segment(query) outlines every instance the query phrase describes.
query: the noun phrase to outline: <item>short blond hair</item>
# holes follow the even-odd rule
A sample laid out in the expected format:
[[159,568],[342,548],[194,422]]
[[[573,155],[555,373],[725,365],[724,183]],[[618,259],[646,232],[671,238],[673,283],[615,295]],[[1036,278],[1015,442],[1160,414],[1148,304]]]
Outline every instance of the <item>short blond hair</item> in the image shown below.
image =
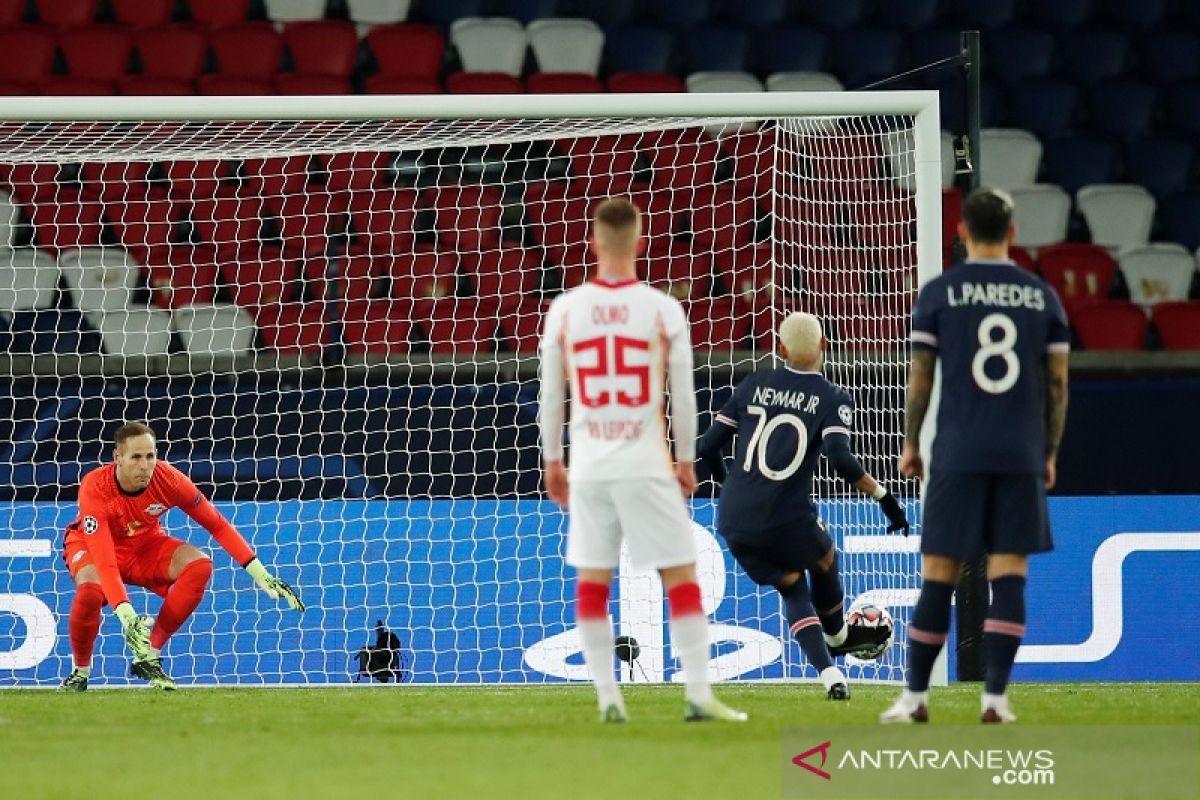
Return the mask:
[[820,320],[812,314],[801,312],[794,312],[786,317],[779,326],[778,333],[779,338],[791,360],[804,361],[815,357],[820,354],[822,342],[824,337]]
[[594,238],[599,249],[628,253],[634,252],[641,233],[641,216],[638,207],[627,197],[609,197],[597,206],[594,217]]

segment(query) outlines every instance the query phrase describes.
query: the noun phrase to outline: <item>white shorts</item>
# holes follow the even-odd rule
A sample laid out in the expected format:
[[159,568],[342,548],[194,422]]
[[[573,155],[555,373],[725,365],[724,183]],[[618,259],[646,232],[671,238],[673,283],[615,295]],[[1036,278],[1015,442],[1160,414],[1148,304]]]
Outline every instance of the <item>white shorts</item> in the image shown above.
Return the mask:
[[575,568],[614,569],[619,565],[622,537],[627,542],[633,569],[658,569],[694,563],[696,558],[691,521],[678,483],[672,478],[640,478],[635,480],[587,481],[571,482],[569,493],[569,523],[566,562]]

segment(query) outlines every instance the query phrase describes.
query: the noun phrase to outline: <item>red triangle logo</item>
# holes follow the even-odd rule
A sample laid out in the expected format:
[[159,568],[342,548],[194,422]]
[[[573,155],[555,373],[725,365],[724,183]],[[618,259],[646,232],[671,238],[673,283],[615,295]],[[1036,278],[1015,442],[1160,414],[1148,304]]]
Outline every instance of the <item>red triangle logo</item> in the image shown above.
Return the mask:
[[[807,770],[812,773],[826,780],[831,780],[831,775],[823,769],[826,763],[828,755],[828,750],[831,745],[831,741],[827,741],[796,756],[792,759],[792,763]],[[818,753],[820,754],[820,765],[818,766],[807,763],[806,759]]]

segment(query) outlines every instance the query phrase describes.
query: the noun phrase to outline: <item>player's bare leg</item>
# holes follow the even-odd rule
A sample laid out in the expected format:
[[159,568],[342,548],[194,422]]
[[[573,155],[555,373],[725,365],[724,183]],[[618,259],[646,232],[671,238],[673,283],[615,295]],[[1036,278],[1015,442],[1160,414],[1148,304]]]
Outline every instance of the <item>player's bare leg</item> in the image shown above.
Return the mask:
[[790,631],[799,644],[807,660],[818,672],[829,699],[841,701],[850,699],[850,691],[845,675],[833,662],[833,656],[827,644],[827,637],[823,632],[823,624],[813,604],[804,574],[799,571],[783,574],[776,587],[784,601],[786,615]]
[[69,616],[69,634],[73,657],[73,670],[64,680],[59,688],[64,691],[83,692],[88,686],[95,641],[98,635],[105,598],[95,566],[87,563],[75,573],[76,592]]
[[708,621],[703,611],[699,586],[696,577],[694,563],[659,569],[659,573],[668,597],[672,646],[685,673],[685,720],[690,721],[703,721],[712,720],[742,722],[747,720],[747,715],[726,705],[714,697],[707,675],[710,642]]
[[614,645],[614,636],[608,612],[608,601],[613,571],[606,569],[579,568],[577,573],[576,626],[580,637],[584,658],[596,690],[601,719],[605,722],[626,722],[625,705],[613,671]]
[[1025,631],[1024,589],[1027,572],[1027,556],[1020,554],[993,554],[988,557],[987,573],[991,588],[991,600],[984,626],[984,640],[986,660],[985,690],[981,698],[981,722],[988,723],[1016,722],[1016,716],[1010,709],[1006,690],[1013,663]]

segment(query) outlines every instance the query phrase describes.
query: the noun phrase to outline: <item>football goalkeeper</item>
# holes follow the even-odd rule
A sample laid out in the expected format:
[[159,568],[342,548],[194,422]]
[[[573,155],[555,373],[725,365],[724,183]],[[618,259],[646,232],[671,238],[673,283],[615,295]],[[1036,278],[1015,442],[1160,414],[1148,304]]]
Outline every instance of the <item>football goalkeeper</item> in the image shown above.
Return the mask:
[[[63,556],[77,589],[69,616],[69,634],[75,666],[60,688],[67,691],[83,691],[87,688],[93,651],[105,602],[112,606],[122,626],[126,643],[133,656],[131,673],[158,689],[173,690],[175,685],[162,668],[161,649],[199,605],[212,573],[212,561],[196,547],[166,535],[158,520],[170,509],[177,506],[204,527],[272,599],[283,598],[292,609],[302,612],[305,608],[294,588],[270,574],[240,534],[182,472],[156,457],[156,435],[146,424],[127,423],[115,433],[114,463],[91,470],[80,483],[78,518],[67,527]],[[131,605],[126,590],[126,583],[145,587],[165,599],[151,630],[149,617],[138,616]]]

